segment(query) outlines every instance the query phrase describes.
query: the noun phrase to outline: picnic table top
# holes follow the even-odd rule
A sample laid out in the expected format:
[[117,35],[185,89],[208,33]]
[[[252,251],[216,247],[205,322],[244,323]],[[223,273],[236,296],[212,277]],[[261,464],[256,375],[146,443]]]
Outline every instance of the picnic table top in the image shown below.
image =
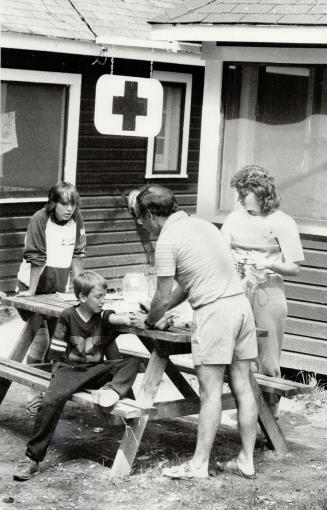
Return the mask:
[[[77,299],[66,301],[59,295],[55,294],[38,295],[25,297],[21,296],[14,296],[3,298],[1,302],[17,309],[25,310],[34,313],[38,313],[50,317],[59,317],[63,310],[77,303]],[[117,332],[124,333],[134,334],[140,337],[145,337],[149,339],[177,343],[190,343],[190,327],[170,327],[169,330],[163,331],[155,329],[141,329],[129,326],[116,326]],[[115,299],[110,300],[110,294],[106,301],[106,307],[111,307],[115,310],[115,304],[119,300]]]

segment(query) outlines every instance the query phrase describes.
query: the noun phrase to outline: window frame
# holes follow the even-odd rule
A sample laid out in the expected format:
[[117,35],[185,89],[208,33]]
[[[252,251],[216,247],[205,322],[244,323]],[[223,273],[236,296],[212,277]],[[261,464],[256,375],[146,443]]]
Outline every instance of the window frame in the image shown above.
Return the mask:
[[[42,71],[35,71],[23,69],[2,68],[1,73],[1,81],[12,81],[26,83],[61,85],[67,86],[68,90],[68,94],[67,109],[66,113],[67,117],[64,140],[65,154],[63,165],[63,178],[73,184],[76,182],[77,158],[78,143],[80,108],[81,90],[82,74],[63,73]],[[0,198],[0,203],[41,202],[47,201],[47,196],[42,197],[24,197]]]
[[[230,211],[220,210],[217,207],[222,177],[222,168],[221,161],[223,137],[223,129],[224,117],[222,99],[222,89],[223,69],[225,63],[253,63],[267,65],[287,64],[293,67],[299,65],[312,65],[327,64],[327,52],[324,48],[285,47],[281,48],[277,46],[271,47],[247,46],[249,47],[220,46],[215,42],[205,42],[203,46],[203,58],[206,59],[205,66],[205,77],[201,129],[200,154],[197,205],[197,215],[210,221],[219,224],[223,223]],[[297,221],[299,232],[327,236],[327,226],[325,221]]]
[[153,173],[153,165],[155,141],[155,137],[148,137],[146,164],[146,169],[145,178],[148,179],[164,178],[168,179],[181,178],[188,178],[187,169],[188,156],[191,110],[192,82],[193,78],[191,74],[183,73],[160,71],[153,71],[153,78],[163,82],[181,83],[185,84],[185,89],[184,112],[182,112],[183,118],[181,147],[180,170],[178,173],[171,173],[167,172],[161,173]]

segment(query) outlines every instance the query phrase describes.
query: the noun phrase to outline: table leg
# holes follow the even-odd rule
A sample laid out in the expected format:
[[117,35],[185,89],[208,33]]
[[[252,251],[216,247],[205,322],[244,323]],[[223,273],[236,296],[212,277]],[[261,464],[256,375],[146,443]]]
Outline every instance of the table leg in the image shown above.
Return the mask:
[[[31,315],[18,338],[8,358],[10,360],[22,362],[34,337],[36,332],[40,326],[42,321],[42,316],[38,315]],[[11,385],[11,381],[1,378],[0,379],[0,405],[5,397]]]
[[[115,457],[113,465],[110,474],[110,479],[119,476],[129,473],[131,469],[141,441],[149,416],[147,413],[139,418],[128,420],[125,432],[122,441]],[[140,390],[137,396],[137,400],[147,405],[152,405],[166,367],[168,358],[159,356],[155,349],[151,352],[151,356],[145,372]]]
[[269,406],[265,400],[262,391],[257,382],[252,372],[250,374],[250,381],[256,402],[258,411],[258,420],[261,427],[266,437],[268,444],[271,449],[275,449],[279,453],[285,454],[289,452],[289,449],[287,445],[283,434],[276,420],[273,415]]
[[199,401],[199,396],[185,378],[179,370],[174,365],[171,360],[168,360],[167,365],[165,371],[168,376],[176,387],[184,397],[186,399],[198,399]]

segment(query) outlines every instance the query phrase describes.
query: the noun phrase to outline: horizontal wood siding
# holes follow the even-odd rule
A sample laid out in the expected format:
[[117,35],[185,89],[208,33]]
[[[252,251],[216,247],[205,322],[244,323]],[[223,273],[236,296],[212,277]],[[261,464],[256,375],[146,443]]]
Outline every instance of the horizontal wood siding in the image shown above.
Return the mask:
[[[54,53],[33,52],[14,50],[3,50],[2,67],[8,67],[59,72],[73,72],[82,74],[82,88],[76,185],[81,195],[81,207],[86,229],[88,246],[88,255],[86,267],[94,269],[110,280],[113,287],[120,286],[123,275],[127,272],[144,271],[153,272],[153,258],[154,242],[144,230],[135,224],[126,207],[126,201],[129,191],[146,183],[145,176],[147,142],[146,138],[134,137],[104,136],[98,133],[94,126],[95,87],[98,79],[102,74],[110,73],[110,61],[107,66],[94,65],[94,57],[61,55]],[[154,62],[154,69],[162,71],[188,73],[193,76],[188,164],[188,178],[153,180],[173,189],[182,208],[191,213],[195,212],[198,172],[202,95],[203,89],[203,68],[159,63]],[[17,272],[22,258],[25,233],[31,215],[43,205],[39,203],[0,204],[0,290],[11,293],[15,290]],[[114,68],[115,74],[143,77],[149,77],[150,63],[115,59]]]
[[284,339],[282,358],[282,366],[300,370],[305,370],[323,374],[327,374],[327,268],[327,240],[322,237],[303,235],[302,240],[305,257],[305,261],[301,266],[300,274],[296,277],[285,277],[285,286],[288,303],[288,317]]

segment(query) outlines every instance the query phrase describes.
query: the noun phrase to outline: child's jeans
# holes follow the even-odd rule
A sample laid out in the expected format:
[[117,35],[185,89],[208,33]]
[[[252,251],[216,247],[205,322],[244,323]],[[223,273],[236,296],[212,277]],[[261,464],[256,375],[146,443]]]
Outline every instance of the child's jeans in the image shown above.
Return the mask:
[[78,365],[73,366],[69,364],[61,363],[55,371],[40,408],[37,413],[35,420],[33,435],[27,445],[26,455],[33,460],[40,461],[44,459],[46,452],[65,404],[71,397],[76,392],[82,389],[98,389],[109,382],[109,386],[119,394],[120,398],[126,396],[131,389],[136,377],[138,369],[139,361],[134,358],[125,358],[127,359],[110,360],[90,366]]

